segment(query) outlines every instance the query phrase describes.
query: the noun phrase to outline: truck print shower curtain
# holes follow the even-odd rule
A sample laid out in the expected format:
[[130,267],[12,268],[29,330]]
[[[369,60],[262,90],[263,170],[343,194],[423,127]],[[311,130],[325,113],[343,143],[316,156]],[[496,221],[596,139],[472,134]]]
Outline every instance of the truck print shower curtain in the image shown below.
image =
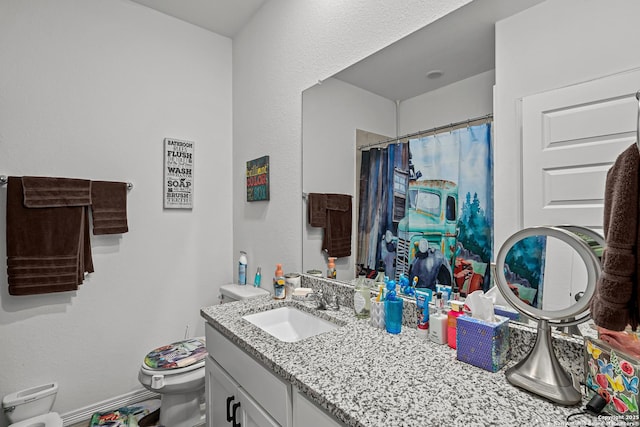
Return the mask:
[[403,275],[413,282],[415,277],[417,287],[436,289],[437,284],[457,286],[463,294],[479,289],[487,290],[490,283],[488,266],[492,256],[493,244],[493,196],[491,140],[491,124],[481,124],[411,140],[407,143],[390,145],[386,148],[363,152],[360,179],[358,238],[358,264],[362,268],[371,270],[383,265],[387,277],[397,280]]

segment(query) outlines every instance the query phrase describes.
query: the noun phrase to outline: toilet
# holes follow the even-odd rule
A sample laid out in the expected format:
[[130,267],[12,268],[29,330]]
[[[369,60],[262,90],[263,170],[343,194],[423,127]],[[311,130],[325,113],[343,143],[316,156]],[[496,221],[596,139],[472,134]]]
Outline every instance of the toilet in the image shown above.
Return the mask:
[[207,354],[204,337],[180,341],[160,347],[149,352],[145,358],[139,371],[138,379],[145,388],[161,395],[160,416],[160,425],[176,427],[192,427],[203,422],[205,413],[203,406],[205,386],[205,358]]
[[[139,371],[138,378],[141,384],[146,388],[161,395],[160,418],[159,425],[174,427],[191,427],[203,423],[205,419],[204,397],[205,387],[205,359],[207,355],[204,336],[177,342],[157,348],[148,353]],[[220,298],[222,303],[249,299],[269,295],[268,291],[248,285],[229,284],[222,286]]]
[[56,412],[50,412],[56,397],[59,385],[55,382],[46,384],[33,387],[10,394],[4,397],[2,401],[3,412],[10,423],[9,427],[62,427],[63,423],[62,419]]

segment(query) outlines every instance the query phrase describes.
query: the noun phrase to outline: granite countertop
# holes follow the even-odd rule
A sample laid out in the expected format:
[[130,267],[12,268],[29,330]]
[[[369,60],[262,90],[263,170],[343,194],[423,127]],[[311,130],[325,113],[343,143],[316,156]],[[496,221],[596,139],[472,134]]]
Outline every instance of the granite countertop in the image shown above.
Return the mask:
[[[495,374],[457,360],[455,350],[418,337],[416,329],[403,326],[401,334],[393,335],[370,326],[367,320],[356,319],[351,308],[343,307],[338,311],[316,311],[314,303],[290,300],[279,301],[264,297],[256,299],[206,307],[201,310],[202,317],[217,330],[276,374],[293,385],[339,420],[349,426],[421,426],[425,425],[504,426],[564,426],[568,415],[580,411],[580,406],[566,407],[557,405],[515,387],[508,383],[504,374],[505,367]],[[292,343],[282,342],[242,318],[246,315],[286,305],[291,305],[342,325],[336,330]]]

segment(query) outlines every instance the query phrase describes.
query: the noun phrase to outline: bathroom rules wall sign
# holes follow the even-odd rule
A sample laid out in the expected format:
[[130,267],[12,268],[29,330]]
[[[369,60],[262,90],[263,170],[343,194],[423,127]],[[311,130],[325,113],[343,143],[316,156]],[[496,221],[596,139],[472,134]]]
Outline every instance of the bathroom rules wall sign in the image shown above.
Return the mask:
[[164,208],[178,208],[191,209],[193,206],[193,179],[194,157],[194,142],[181,140],[170,138],[164,138]]
[[257,159],[247,161],[246,172],[246,184],[247,200],[248,202],[269,200],[269,156],[264,156]]

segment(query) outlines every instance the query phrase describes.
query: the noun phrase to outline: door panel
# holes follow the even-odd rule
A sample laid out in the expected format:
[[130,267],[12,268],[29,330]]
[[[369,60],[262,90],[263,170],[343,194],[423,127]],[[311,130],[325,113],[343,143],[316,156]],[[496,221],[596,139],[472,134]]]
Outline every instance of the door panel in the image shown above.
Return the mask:
[[[636,93],[640,88],[640,70],[634,70],[526,97],[522,101],[522,140],[523,226],[571,224],[585,226],[602,234],[606,175],[618,155],[635,142],[638,104]],[[574,295],[584,289],[586,279],[577,273],[581,269],[576,263],[583,264],[579,257],[573,257],[564,263],[559,263],[565,271],[552,273],[551,277],[565,277],[557,283],[547,283],[543,291],[543,307],[548,310],[565,308],[574,302]]]
[[527,227],[535,225],[572,224],[594,227],[602,227],[603,217],[603,203],[606,173],[619,154],[635,140],[637,105],[635,94],[640,88],[640,71],[632,71],[530,96],[524,98],[522,107],[523,121],[522,159],[523,181],[523,225]]

